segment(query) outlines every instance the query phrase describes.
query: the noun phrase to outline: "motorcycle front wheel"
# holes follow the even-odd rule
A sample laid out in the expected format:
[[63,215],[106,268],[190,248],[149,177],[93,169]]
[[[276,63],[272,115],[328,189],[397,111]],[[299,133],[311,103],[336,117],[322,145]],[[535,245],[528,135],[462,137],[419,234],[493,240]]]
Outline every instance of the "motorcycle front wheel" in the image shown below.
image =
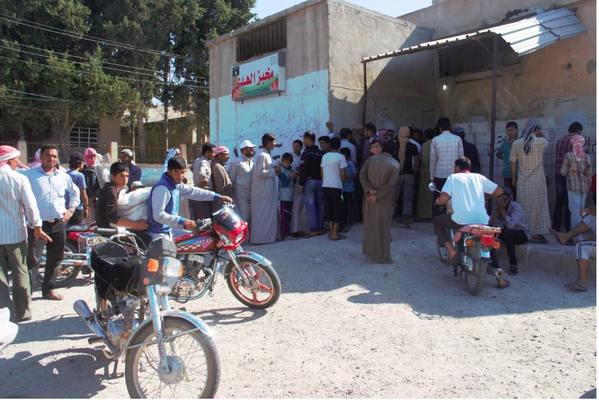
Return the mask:
[[483,289],[485,283],[487,263],[480,257],[478,247],[476,246],[471,246],[467,248],[468,263],[472,263],[471,271],[465,271],[465,283],[468,292],[473,295],[478,295]]
[[[66,265],[61,263],[56,269],[56,280],[54,286],[56,288],[63,288],[69,286],[78,276],[83,266]],[[72,244],[68,242],[65,242],[64,256],[63,260],[75,258],[75,254],[78,253],[78,249]],[[45,262],[40,265],[36,279],[39,284],[43,283],[45,272]],[[46,257],[46,251],[44,247],[43,254]]]
[[244,274],[247,279],[245,281],[239,272],[230,261],[225,271],[225,275],[229,288],[235,297],[242,303],[250,308],[261,309],[265,309],[271,307],[278,301],[281,291],[281,284],[278,275],[272,266],[261,264],[250,258],[241,256],[237,260]]
[[[134,348],[128,351],[125,361],[125,376],[128,392],[131,398],[213,398],[217,391],[220,378],[220,362],[216,348],[211,338],[199,330],[192,331],[186,334],[180,334],[197,328],[193,323],[181,318],[166,316],[164,320],[164,331],[167,338],[165,349],[170,371],[167,373],[161,370],[159,351],[157,343],[149,344]],[[143,328],[133,345],[150,342],[158,337],[151,322]]]

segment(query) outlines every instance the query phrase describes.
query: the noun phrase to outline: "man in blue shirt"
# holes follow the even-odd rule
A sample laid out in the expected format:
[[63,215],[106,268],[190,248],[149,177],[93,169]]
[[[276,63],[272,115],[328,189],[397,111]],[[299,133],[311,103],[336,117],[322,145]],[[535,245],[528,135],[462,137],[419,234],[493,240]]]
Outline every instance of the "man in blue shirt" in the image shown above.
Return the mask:
[[[42,222],[42,230],[51,238],[46,246],[47,256],[44,279],[42,285],[42,295],[44,299],[55,300],[62,300],[63,296],[57,293],[54,289],[57,274],[56,270],[64,258],[64,249],[66,237],[65,224],[70,220],[80,203],[80,195],[79,190],[67,173],[57,167],[59,157],[58,148],[54,145],[44,145],[40,150],[41,165],[24,172],[30,183],[39,209]],[[28,247],[27,262],[31,277],[34,283],[38,271],[44,244],[42,241],[36,240],[33,229],[28,229]],[[64,203],[67,192],[69,197],[69,204]]]
[[[78,225],[82,223],[82,220],[88,216],[88,203],[86,179],[82,172],[84,164],[82,153],[74,153],[70,155],[69,164],[70,169],[66,172],[71,178],[73,182],[78,188],[80,192],[80,201],[81,201],[74,214],[69,221],[69,225]],[[68,191],[65,197],[65,206],[68,206],[70,202]]]
[[196,222],[193,220],[188,220],[178,215],[179,206],[181,198],[187,198],[198,201],[213,201],[218,199],[227,202],[232,203],[231,197],[220,195],[211,191],[182,184],[186,169],[186,164],[184,159],[179,156],[175,156],[168,161],[167,170],[158,182],[152,189],[148,203],[148,221],[150,226],[147,232],[152,238],[163,236],[170,238],[177,237],[185,233],[182,229],[192,230],[196,228]]

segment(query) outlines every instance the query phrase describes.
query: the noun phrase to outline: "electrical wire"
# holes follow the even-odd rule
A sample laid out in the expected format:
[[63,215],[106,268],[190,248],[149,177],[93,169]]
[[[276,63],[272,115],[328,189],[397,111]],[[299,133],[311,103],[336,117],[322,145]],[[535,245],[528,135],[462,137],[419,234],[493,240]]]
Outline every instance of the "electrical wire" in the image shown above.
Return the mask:
[[0,104],[0,107],[5,107],[9,108],[9,107],[25,109],[36,111],[48,112],[50,113],[63,114],[61,113],[63,112],[46,109],[35,108],[31,107],[21,106],[9,104],[4,105],[4,106]]
[[5,91],[15,93],[23,94],[41,98],[67,102],[79,103],[82,104],[87,104],[89,103],[74,100],[64,99],[59,98],[40,94],[27,92],[4,88]]
[[0,12],[0,19],[10,22],[37,29],[74,38],[93,42],[115,46],[161,56],[166,57],[182,59],[187,59],[187,57],[178,55],[177,54],[158,51],[149,49],[111,40],[83,34],[59,28],[16,17]]
[[[0,59],[4,59],[8,60],[13,61],[45,67],[66,71],[71,71],[67,68],[63,68],[56,66],[45,64],[36,63],[31,61],[23,60],[13,57],[0,56]],[[191,85],[182,84],[168,83],[157,81],[146,81],[149,83],[167,86],[183,87],[187,87],[200,89],[209,90],[209,87],[205,86]],[[112,77],[134,82],[139,82],[138,79],[119,76],[109,75]],[[92,72],[80,70],[76,71],[83,74],[93,74]]]

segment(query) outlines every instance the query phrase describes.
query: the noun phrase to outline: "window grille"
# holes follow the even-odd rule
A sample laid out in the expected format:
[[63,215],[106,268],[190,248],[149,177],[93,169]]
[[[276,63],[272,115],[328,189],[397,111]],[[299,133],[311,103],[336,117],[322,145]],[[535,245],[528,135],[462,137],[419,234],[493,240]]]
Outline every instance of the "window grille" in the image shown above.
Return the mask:
[[286,28],[286,19],[281,20],[240,35],[237,40],[237,62],[242,62],[261,55],[278,51],[287,47]]
[[81,127],[74,127],[70,133],[70,144],[74,147],[86,148],[89,147],[97,147],[98,143],[98,134],[99,132],[97,128]]

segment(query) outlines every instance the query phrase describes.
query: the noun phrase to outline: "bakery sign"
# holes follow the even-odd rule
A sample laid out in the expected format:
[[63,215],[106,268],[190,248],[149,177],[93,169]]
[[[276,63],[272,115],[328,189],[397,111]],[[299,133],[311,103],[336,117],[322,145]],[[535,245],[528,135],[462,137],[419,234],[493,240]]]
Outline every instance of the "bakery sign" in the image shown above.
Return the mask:
[[280,52],[232,67],[232,100],[237,101],[241,101],[250,98],[285,91],[285,52]]

